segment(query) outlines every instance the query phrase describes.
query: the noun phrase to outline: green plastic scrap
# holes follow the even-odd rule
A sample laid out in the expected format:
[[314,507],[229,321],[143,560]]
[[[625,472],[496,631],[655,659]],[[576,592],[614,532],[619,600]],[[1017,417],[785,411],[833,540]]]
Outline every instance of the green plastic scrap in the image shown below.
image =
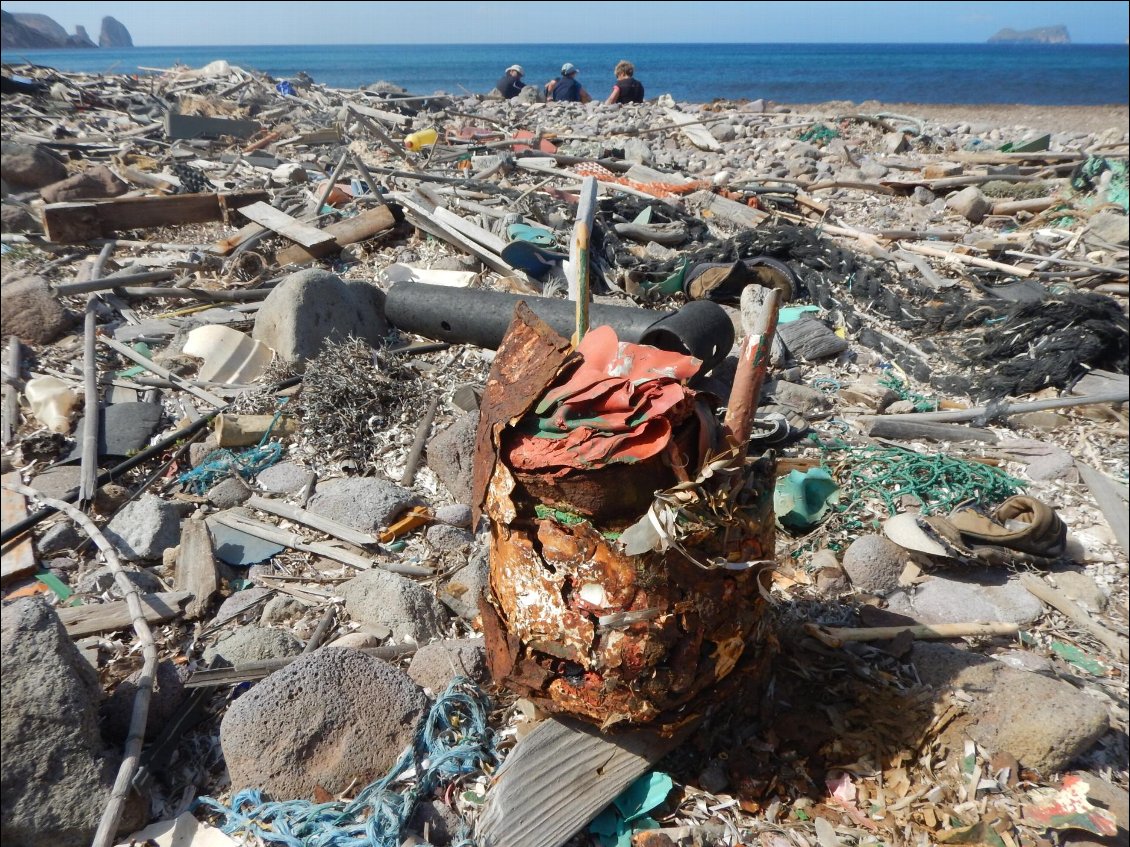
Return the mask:
[[630,847],[633,832],[659,828],[659,824],[647,814],[663,803],[673,787],[673,780],[666,773],[650,772],[638,778],[614,799],[590,824],[589,831],[598,838],[602,847]]
[[46,571],[36,574],[36,580],[49,588],[56,596],[60,603],[70,606],[80,605],[82,601],[78,598],[71,599],[75,593],[71,589],[54,574]]
[[1057,641],[1053,641],[1050,646],[1052,651],[1069,663],[1083,670],[1096,676],[1106,676],[1110,670],[1110,667],[1095,659],[1078,647],[1074,645]]
[[839,131],[819,123],[817,123],[798,136],[798,140],[805,142],[825,142],[840,137]]
[[535,514],[540,519],[547,519],[552,520],[565,526],[574,526],[586,522],[587,519],[579,515],[563,510],[557,509],[538,503],[535,507]]
[[774,491],[774,507],[779,524],[789,529],[802,530],[817,525],[840,499],[840,488],[826,468],[818,467],[805,472],[793,470],[787,475],[778,479]]
[[[147,372],[147,369],[140,365],[136,365],[125,370],[118,372],[117,376],[124,379],[131,378]],[[138,342],[132,345],[133,350],[148,359],[152,360],[152,349],[144,342]]]

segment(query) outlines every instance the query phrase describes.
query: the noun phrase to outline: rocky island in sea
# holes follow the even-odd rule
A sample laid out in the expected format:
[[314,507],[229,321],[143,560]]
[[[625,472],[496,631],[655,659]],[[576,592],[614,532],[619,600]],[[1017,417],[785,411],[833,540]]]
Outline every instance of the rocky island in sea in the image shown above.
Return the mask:
[[988,39],[988,43],[1016,43],[1039,44],[1070,44],[1071,40],[1067,28],[1061,24],[1053,26],[1043,27],[1020,31],[1005,27]]
[[133,46],[132,38],[126,27],[110,15],[103,18],[97,45],[92,41],[83,26],[76,25],[74,34],[70,34],[55,20],[44,14],[0,12],[2,43],[4,49],[16,48],[29,49],[44,48],[48,49],[69,48],[120,48]]

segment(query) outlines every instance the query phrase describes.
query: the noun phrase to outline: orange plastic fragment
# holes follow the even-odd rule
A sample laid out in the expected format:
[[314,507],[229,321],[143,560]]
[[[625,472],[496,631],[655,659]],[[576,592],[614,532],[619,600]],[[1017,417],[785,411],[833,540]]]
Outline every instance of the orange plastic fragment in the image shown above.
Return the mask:
[[417,506],[411,509],[380,534],[379,539],[382,543],[387,543],[402,535],[412,531],[432,521],[434,517],[429,509]]

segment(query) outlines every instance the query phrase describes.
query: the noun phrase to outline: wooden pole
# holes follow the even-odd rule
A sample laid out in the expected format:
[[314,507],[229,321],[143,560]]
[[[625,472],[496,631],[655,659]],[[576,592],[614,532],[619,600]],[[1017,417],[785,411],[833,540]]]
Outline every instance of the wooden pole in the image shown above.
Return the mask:
[[780,289],[771,289],[756,316],[751,331],[743,341],[738,364],[724,422],[736,444],[743,448],[748,443],[762,383],[768,367],[776,326],[781,294]]

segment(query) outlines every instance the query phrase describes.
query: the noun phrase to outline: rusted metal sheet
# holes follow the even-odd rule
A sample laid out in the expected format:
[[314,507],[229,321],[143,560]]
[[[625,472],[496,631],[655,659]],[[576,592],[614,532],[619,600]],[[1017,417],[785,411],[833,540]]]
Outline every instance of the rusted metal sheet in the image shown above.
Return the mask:
[[[490,595],[483,608],[483,624],[492,676],[550,711],[575,715],[604,727],[647,724],[667,734],[695,719],[718,696],[719,688],[763,672],[775,648],[760,583],[773,552],[773,459],[750,460],[736,448],[717,450],[701,430],[718,424],[707,410],[675,416],[670,446],[674,454],[660,453],[645,461],[590,470],[572,468],[567,475],[534,474],[511,467],[509,447],[514,427],[531,409],[549,410],[555,401],[585,393],[598,402],[605,394],[585,388],[599,382],[584,362],[558,386],[553,383],[570,361],[564,339],[555,340],[519,313],[495,361],[480,423],[476,478],[484,480],[480,502],[490,521]],[[619,534],[653,505],[659,495],[685,499],[676,543],[631,556],[618,541]],[[678,384],[686,375],[639,376]],[[616,510],[616,501],[632,505]]]
[[570,344],[536,316],[523,302],[515,307],[514,317],[495,358],[483,395],[476,438],[476,449],[472,481],[472,496],[473,524],[477,526],[495,463],[498,446],[498,435],[506,424],[519,418],[531,408],[544,390],[574,357]]

